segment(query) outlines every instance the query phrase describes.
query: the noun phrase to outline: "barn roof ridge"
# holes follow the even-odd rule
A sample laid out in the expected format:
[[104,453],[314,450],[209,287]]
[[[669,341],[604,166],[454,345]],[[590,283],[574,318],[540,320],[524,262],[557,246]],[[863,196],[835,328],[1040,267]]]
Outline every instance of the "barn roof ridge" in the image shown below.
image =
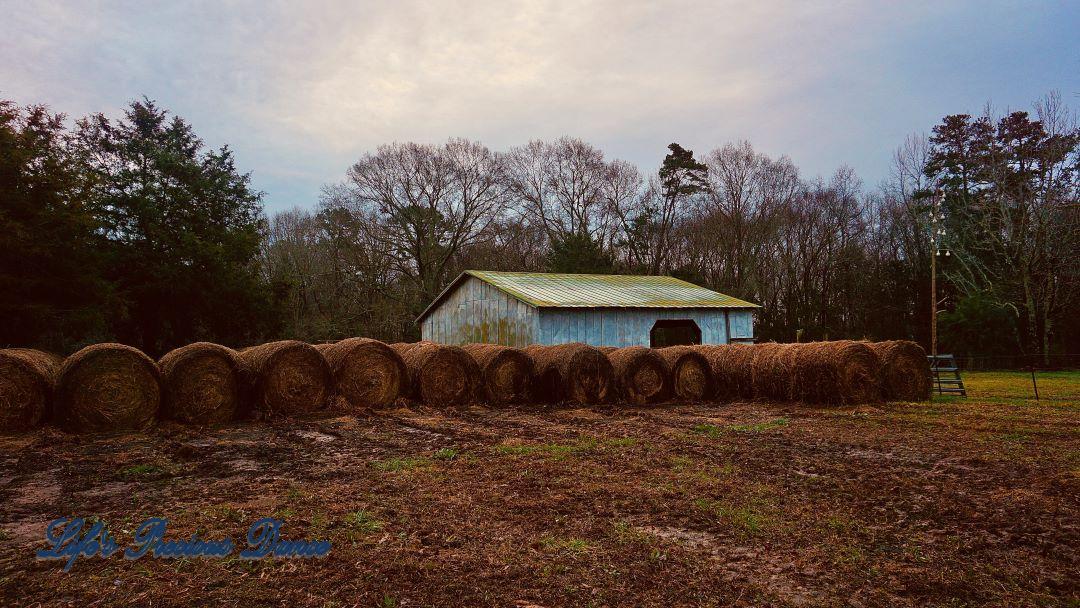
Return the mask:
[[538,308],[716,308],[733,309],[760,308],[760,306],[666,275],[583,274],[474,270],[469,269],[462,272],[441,292],[417,318],[419,323],[460,283],[468,276],[474,277],[525,303]]

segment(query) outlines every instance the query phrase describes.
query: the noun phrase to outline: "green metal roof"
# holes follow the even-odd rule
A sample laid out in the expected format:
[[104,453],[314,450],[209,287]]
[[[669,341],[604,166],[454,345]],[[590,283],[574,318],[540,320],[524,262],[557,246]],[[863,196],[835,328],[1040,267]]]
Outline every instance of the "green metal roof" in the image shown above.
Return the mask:
[[520,300],[537,307],[577,308],[582,307],[673,308],[759,308],[758,305],[716,292],[670,276],[650,276],[544,273],[466,270],[443,291],[420,316],[422,320],[465,276],[473,276]]

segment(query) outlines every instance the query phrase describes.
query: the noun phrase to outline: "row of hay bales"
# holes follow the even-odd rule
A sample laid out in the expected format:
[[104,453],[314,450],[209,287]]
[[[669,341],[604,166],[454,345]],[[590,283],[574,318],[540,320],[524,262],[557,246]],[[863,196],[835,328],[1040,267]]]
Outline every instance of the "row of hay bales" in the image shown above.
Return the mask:
[[579,343],[518,348],[484,344],[449,346],[427,342],[388,344],[364,338],[353,338],[314,346],[298,341],[273,342],[237,351],[205,341],[173,350],[156,362],[137,349],[118,344],[89,345],[66,359],[30,349],[0,349],[0,433],[22,432],[47,420],[71,432],[98,432],[147,429],[159,419],[205,425],[240,419],[297,415],[325,409],[346,412],[389,406],[403,396],[436,407],[481,401],[495,405],[526,402],[596,404],[618,402],[644,404],[668,401],[727,401],[753,399],[847,405],[876,402],[884,399],[921,400],[929,398],[930,374],[924,351],[914,343],[901,341],[876,343],[845,341],[798,344],[596,348]]

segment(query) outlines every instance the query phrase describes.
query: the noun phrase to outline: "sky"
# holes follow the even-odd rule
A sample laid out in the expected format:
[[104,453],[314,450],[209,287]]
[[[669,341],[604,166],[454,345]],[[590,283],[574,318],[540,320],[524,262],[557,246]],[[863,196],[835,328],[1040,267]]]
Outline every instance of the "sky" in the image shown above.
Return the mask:
[[728,142],[749,140],[760,153],[789,156],[807,178],[827,177],[843,164],[852,167],[870,190],[889,175],[892,153],[909,134],[927,132],[947,113],[980,113],[989,101],[997,110],[1026,109],[1050,91],[1059,91],[1067,104],[1080,110],[1080,2],[917,1],[847,2],[747,0],[740,2],[595,1],[407,1],[328,0],[323,2],[228,1],[126,2],[0,0],[0,96],[22,104],[42,103],[74,119],[98,111],[117,117],[131,100],[146,96],[189,121],[208,146],[230,145],[242,171],[250,171],[269,212],[316,205],[323,185],[342,181],[349,165],[381,144],[405,141],[440,143],[451,137],[471,138],[499,151],[537,139],[576,136],[649,172],[657,169],[671,141],[703,154]]

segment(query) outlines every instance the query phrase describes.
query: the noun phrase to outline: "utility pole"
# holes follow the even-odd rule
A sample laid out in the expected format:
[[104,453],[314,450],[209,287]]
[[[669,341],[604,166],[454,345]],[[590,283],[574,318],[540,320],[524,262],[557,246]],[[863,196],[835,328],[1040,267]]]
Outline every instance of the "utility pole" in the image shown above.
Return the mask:
[[934,248],[934,255],[931,256],[931,343],[931,355],[936,357],[937,353],[937,312],[936,279],[936,260],[937,256],[936,245],[932,240],[932,245]]
[[937,316],[938,312],[937,283],[936,279],[937,267],[936,259],[940,256],[951,256],[951,251],[941,247],[945,235],[944,222],[945,216],[942,210],[942,206],[944,199],[944,191],[935,198],[931,208],[930,216],[931,244],[932,248],[931,269],[931,355],[937,357]]

